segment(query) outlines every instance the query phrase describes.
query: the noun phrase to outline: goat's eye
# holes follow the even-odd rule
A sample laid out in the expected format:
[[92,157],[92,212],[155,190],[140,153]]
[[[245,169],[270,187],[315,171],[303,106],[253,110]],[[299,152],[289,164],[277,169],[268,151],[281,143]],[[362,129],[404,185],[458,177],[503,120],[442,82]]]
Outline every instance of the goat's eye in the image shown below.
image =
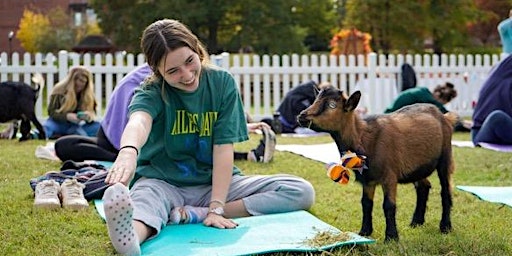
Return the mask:
[[327,104],[329,108],[334,109],[335,109],[337,105],[335,101],[329,101],[328,104]]

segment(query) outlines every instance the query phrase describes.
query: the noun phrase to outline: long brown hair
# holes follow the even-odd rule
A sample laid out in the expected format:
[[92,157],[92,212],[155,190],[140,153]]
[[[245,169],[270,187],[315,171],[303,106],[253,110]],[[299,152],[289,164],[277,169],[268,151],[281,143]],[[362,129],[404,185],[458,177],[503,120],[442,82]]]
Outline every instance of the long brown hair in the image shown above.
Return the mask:
[[[76,66],[71,68],[66,77],[61,81],[56,84],[52,91],[51,95],[64,95],[65,99],[61,107],[55,111],[60,112],[70,112],[75,110],[78,108],[81,110],[95,111],[95,107],[96,103],[94,96],[92,78],[92,74],[86,67],[82,66]],[[81,106],[77,106],[78,102],[77,101],[77,94],[75,90],[75,81],[79,78],[86,78],[88,82],[83,90],[78,94],[79,100],[80,98]]]

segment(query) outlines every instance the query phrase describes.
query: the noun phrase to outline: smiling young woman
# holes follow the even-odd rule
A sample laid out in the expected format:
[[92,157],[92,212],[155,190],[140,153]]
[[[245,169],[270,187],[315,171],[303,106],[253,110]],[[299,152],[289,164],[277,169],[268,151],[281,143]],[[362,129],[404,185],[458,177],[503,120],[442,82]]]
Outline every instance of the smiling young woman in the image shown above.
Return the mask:
[[234,165],[234,143],[248,140],[248,128],[241,98],[234,79],[228,71],[209,64],[207,52],[194,34],[183,24],[176,20],[164,19],[155,22],[147,27],[142,35],[141,46],[153,74],[136,90],[129,108],[129,120],[121,138],[119,153],[106,179],[111,186],[106,190],[103,198],[108,230],[112,244],[120,254],[140,255],[140,243],[159,234],[162,227],[167,224],[202,223],[207,226],[219,228],[235,228],[238,224],[231,218],[308,209],[314,204],[315,193],[311,184],[303,178],[284,174],[250,176],[241,174],[241,170]]

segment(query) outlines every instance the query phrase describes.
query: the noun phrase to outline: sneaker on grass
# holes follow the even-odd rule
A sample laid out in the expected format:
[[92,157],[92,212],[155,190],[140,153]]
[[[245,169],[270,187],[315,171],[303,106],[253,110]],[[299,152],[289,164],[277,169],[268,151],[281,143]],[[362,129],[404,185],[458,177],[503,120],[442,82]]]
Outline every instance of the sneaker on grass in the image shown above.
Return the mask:
[[272,130],[265,127],[264,127],[260,130],[262,130],[263,137],[260,141],[260,143],[256,149],[251,150],[251,152],[254,156],[257,162],[267,163],[272,160],[274,151],[275,151],[276,142],[276,138],[275,134]]
[[74,210],[79,210],[87,208],[89,206],[87,201],[84,196],[83,191],[85,185],[80,183],[75,179],[67,179],[61,184],[62,205],[64,208],[68,208]]
[[37,184],[35,190],[35,194],[34,207],[44,209],[56,209],[61,207],[60,198],[59,200],[60,187],[59,183],[54,180],[43,180]]

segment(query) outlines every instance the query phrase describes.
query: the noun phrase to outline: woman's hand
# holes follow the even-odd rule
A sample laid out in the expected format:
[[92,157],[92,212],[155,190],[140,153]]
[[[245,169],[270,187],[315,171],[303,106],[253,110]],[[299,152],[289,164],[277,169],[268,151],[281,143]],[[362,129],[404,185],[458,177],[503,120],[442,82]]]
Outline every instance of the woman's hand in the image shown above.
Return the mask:
[[78,118],[87,122],[91,122],[94,121],[95,117],[95,113],[92,111],[80,111],[77,115]]
[[77,113],[73,113],[71,112],[66,114],[66,119],[70,122],[76,124],[77,124],[82,120],[78,117]]
[[114,163],[110,169],[105,181],[105,183],[111,185],[117,183],[121,183],[127,186],[133,178],[135,173],[137,157],[137,152],[129,148],[124,148],[126,149],[120,150],[118,155]]
[[205,226],[209,226],[218,228],[223,229],[230,229],[235,228],[239,225],[231,219],[226,218],[221,215],[220,215],[213,213],[209,213],[203,223]]
[[131,114],[128,122],[124,129],[120,144],[126,146],[122,146],[114,163],[110,169],[105,182],[110,185],[117,183],[121,183],[127,186],[133,178],[134,176],[137,165],[137,159],[139,151],[146,141],[152,126],[152,118],[148,113],[141,111],[137,111]]

